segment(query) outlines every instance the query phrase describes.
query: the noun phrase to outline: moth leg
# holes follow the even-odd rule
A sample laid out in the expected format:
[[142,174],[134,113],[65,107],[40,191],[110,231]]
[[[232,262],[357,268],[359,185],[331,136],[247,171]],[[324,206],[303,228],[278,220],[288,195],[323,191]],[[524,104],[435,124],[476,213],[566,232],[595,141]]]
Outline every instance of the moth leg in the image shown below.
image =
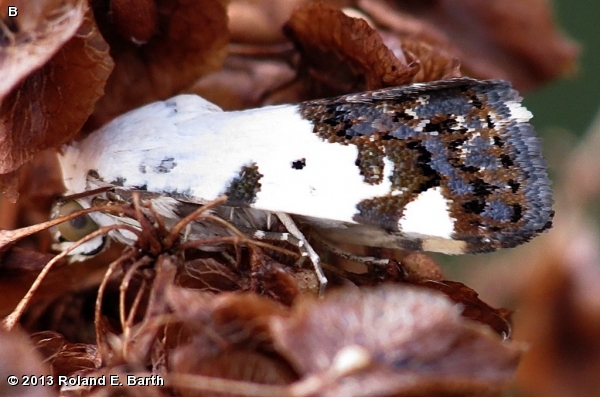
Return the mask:
[[[313,249],[310,245],[300,238],[298,238],[291,233],[285,232],[272,232],[259,230],[255,230],[254,232],[244,232],[248,235],[257,240],[266,241],[284,241],[298,248],[300,252],[301,256],[296,263],[296,266],[302,266],[307,257],[314,261],[314,258],[308,248]],[[327,280],[323,273],[322,278],[321,278],[316,266],[315,267],[313,261],[313,267],[314,267],[319,280],[319,294],[323,294]],[[321,269],[320,262],[320,257],[313,251],[318,259],[318,269]]]
[[321,261],[319,255],[314,250],[300,230],[298,228],[292,218],[287,213],[277,212],[275,214],[290,233],[293,236],[298,240],[298,246],[301,252],[304,257],[308,256],[312,263],[319,282],[319,295],[323,296],[328,281],[321,266]]

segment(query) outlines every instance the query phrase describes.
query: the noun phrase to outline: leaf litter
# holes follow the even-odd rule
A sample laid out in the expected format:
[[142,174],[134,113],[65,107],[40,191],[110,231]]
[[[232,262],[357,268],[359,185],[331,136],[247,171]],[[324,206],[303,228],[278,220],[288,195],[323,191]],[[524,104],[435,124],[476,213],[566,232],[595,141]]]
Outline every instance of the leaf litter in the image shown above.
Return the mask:
[[[130,204],[102,210],[128,214],[142,224],[137,243],[131,247],[118,247],[96,259],[98,266],[68,265],[57,256],[48,267],[48,247],[25,251],[19,246],[36,247],[27,237],[50,224],[29,225],[15,216],[13,230],[0,230],[0,272],[27,289],[39,272],[38,281],[3,325],[13,331],[0,333],[0,347],[16,337],[28,352],[5,365],[14,373],[30,360],[40,372],[72,376],[128,375],[163,377],[166,387],[134,387],[88,386],[43,389],[50,395],[178,395],[307,396],[328,395],[497,396],[511,384],[525,345],[511,341],[510,311],[487,306],[473,289],[446,279],[437,264],[425,254],[377,252],[374,264],[356,273],[350,262],[321,246],[331,287],[322,299],[314,298],[319,286],[311,268],[297,265],[299,253],[286,243],[253,241],[231,227],[231,236],[182,242],[177,231],[167,230],[143,199]],[[333,1],[329,2],[287,1],[269,11],[269,2],[257,0],[243,5],[250,14],[239,13],[242,1],[231,1],[228,23],[227,2],[214,0],[199,1],[133,0],[52,2],[40,1],[31,21],[19,19],[17,30],[3,14],[0,26],[10,40],[0,47],[0,71],[13,70],[0,87],[0,116],[8,123],[0,133],[0,162],[3,186],[21,194],[17,207],[39,192],[28,208],[53,199],[58,188],[23,189],[14,183],[26,161],[55,173],[54,166],[35,153],[54,148],[132,108],[182,92],[213,92],[211,99],[224,108],[245,108],[467,75],[512,78],[518,87],[530,88],[572,70],[575,61],[576,47],[556,32],[544,1],[523,10],[542,10],[534,22],[551,33],[538,46],[546,51],[542,56],[528,44],[540,39],[533,32],[521,38],[505,34],[515,23],[515,15],[498,8],[486,15],[468,2],[458,2],[452,12],[465,12],[489,28],[489,34],[472,33],[476,46],[456,39],[469,27],[438,23],[441,16],[451,14],[445,2]],[[80,281],[44,291],[43,286],[75,271]],[[257,17],[264,22],[254,36],[239,34],[252,27]],[[561,60],[558,68],[549,68],[544,58],[553,54]],[[473,51],[489,39],[494,45],[489,53]],[[10,311],[19,292],[1,306]],[[516,60],[493,64],[496,57]],[[210,218],[201,210],[193,216]]]

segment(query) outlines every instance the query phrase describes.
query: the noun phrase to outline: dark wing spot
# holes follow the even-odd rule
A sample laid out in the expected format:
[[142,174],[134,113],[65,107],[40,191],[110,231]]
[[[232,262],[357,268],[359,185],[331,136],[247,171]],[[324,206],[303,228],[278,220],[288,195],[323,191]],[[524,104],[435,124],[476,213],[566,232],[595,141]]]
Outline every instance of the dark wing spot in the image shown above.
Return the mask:
[[156,173],[169,173],[172,169],[176,167],[177,163],[175,162],[173,157],[167,157],[163,159],[157,167],[154,167],[153,171]]
[[238,205],[251,204],[256,200],[256,196],[260,190],[261,187],[260,180],[263,176],[258,170],[258,166],[254,163],[241,167],[237,177],[233,178],[229,186],[225,192],[228,198],[228,203],[232,205]]
[[512,192],[513,193],[517,193],[520,187],[520,183],[516,182],[512,179],[510,179],[507,183],[510,188],[511,188]]
[[125,185],[126,179],[126,178],[121,177],[117,177],[116,179],[110,182],[108,182],[112,185],[122,187]]
[[517,222],[522,218],[522,214],[523,210],[521,205],[519,204],[514,204],[512,205],[513,213],[511,217],[511,222]]
[[476,214],[480,214],[484,211],[485,207],[485,201],[483,200],[473,200],[465,202],[462,206],[465,211],[465,212],[470,213]]
[[492,191],[496,188],[495,187],[487,183],[481,179],[479,178],[478,178],[473,181],[474,191],[474,193],[478,196],[486,196],[490,195]]
[[510,156],[504,154],[500,156],[501,163],[504,168],[509,168],[514,165],[514,163]]
[[306,165],[306,159],[304,158],[301,159],[293,161],[291,167],[293,168],[291,169],[302,170]]
[[103,180],[100,176],[97,170],[93,169],[92,169],[88,171],[87,176],[89,178],[90,178],[102,181]]

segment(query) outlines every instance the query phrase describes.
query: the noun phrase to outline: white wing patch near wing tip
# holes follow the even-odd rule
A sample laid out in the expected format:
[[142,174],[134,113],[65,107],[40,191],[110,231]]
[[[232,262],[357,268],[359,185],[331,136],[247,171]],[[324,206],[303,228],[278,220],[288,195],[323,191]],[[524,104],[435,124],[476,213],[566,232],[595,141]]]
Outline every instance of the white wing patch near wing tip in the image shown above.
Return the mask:
[[419,194],[416,199],[407,204],[404,210],[402,218],[398,221],[399,230],[404,234],[413,234],[451,239],[454,232],[454,225],[456,220],[450,216],[448,201],[443,195],[440,187],[435,187],[427,190]]
[[520,122],[527,122],[534,116],[528,109],[523,106],[518,102],[514,101],[508,101],[505,103],[509,110],[512,118]]

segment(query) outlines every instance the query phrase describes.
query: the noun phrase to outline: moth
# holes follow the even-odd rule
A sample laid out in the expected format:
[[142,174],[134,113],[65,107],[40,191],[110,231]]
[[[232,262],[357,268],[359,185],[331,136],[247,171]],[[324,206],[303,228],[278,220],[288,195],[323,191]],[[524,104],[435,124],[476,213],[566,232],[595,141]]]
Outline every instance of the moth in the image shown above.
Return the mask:
[[[291,222],[309,225],[328,241],[379,247],[442,252],[449,254],[479,253],[517,246],[550,228],[553,215],[551,189],[539,141],[529,121],[531,113],[520,104],[521,98],[508,82],[498,80],[480,81],[468,77],[385,89],[299,103],[228,112],[196,95],[183,95],[150,104],[120,116],[82,140],[63,147],[59,156],[67,196],[109,186],[123,195],[136,191],[153,195],[153,204],[167,220],[179,220],[189,207],[205,204],[224,194],[228,197],[221,211],[226,218],[233,208],[237,213],[231,220],[249,230],[268,229],[271,214]],[[77,233],[56,232],[62,249],[98,226],[134,221],[101,213],[90,213],[87,220],[63,224]],[[105,242],[100,237],[74,251],[78,256],[97,252]],[[86,208],[93,206],[94,195],[76,199],[77,205]],[[133,236],[115,230],[109,236],[130,243]]]

